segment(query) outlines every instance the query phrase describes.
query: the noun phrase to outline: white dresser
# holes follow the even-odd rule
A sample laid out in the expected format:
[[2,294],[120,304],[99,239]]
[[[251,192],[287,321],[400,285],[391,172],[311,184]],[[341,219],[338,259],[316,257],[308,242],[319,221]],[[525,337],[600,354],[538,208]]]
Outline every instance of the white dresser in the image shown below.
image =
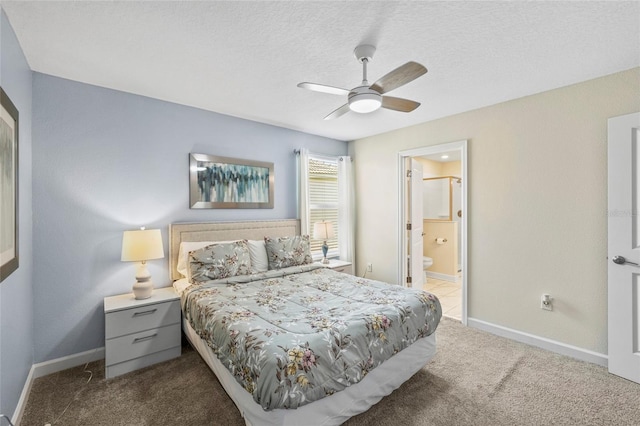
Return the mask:
[[321,262],[316,262],[318,265],[340,272],[353,275],[352,267],[352,263],[350,262],[334,259],[330,259],[329,264],[324,264]]
[[152,297],[142,300],[136,300],[131,293],[104,298],[105,328],[105,375],[107,379],[144,367],[180,356],[181,352],[181,313],[179,297],[172,287],[154,289]]

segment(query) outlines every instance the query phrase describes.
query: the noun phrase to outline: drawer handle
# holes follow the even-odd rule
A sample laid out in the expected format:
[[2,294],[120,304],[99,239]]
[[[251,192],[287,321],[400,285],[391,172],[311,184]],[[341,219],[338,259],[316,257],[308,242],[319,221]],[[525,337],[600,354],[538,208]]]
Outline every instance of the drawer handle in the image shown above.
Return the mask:
[[152,314],[156,312],[157,310],[157,308],[153,308],[155,309],[147,310],[148,311],[135,312],[133,315],[133,317],[135,317]]
[[151,339],[157,336],[157,333],[155,333],[153,334],[148,336],[136,338],[134,339],[133,343],[137,343]]

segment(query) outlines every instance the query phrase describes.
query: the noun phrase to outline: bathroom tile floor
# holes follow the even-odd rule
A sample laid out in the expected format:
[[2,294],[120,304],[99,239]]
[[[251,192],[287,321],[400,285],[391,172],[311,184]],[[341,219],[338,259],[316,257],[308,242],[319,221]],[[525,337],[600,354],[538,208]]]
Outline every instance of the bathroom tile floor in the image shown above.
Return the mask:
[[461,321],[461,316],[462,304],[461,285],[462,281],[460,276],[458,282],[454,283],[429,277],[423,287],[423,289],[436,295],[440,301],[442,307],[443,315]]

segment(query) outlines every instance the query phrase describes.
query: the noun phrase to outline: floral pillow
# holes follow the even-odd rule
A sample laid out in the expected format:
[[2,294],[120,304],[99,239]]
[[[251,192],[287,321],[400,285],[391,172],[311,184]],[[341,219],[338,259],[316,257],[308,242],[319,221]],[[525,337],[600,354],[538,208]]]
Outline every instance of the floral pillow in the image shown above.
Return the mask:
[[310,251],[310,240],[308,235],[273,238],[269,237],[265,237],[265,246],[267,251],[268,261],[268,266],[270,270],[313,263]]
[[241,275],[246,275],[251,273],[251,268],[250,255],[247,240],[232,241],[234,242],[212,244],[197,250],[189,252],[189,268],[190,276],[189,281],[193,284],[199,284],[206,281],[224,278]]

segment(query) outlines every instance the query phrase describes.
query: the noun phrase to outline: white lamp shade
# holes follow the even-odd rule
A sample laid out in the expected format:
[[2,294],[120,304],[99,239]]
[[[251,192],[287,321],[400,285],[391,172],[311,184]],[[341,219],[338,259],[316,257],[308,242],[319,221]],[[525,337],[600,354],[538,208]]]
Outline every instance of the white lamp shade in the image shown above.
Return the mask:
[[327,240],[335,237],[333,226],[331,222],[321,221],[314,224],[314,229],[313,238],[317,240]]
[[122,250],[121,261],[144,261],[154,259],[164,258],[164,252],[161,231],[158,229],[144,230],[124,231],[122,245]]

